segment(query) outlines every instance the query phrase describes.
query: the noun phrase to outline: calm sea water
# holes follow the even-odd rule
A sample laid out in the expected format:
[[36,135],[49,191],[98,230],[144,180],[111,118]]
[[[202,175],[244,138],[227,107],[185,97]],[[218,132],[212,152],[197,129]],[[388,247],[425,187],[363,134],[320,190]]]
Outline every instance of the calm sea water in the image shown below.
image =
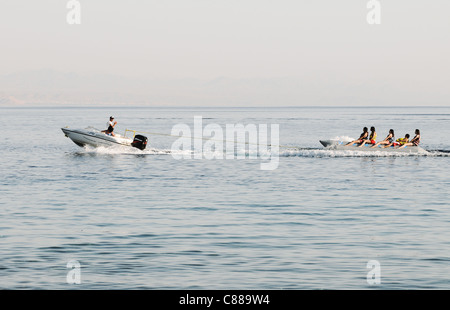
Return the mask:
[[[450,289],[450,157],[450,108],[211,108],[207,109],[107,108],[1,108],[0,113],[2,128],[0,152],[0,289],[345,289]],[[281,148],[278,168],[270,171],[260,170],[261,159],[220,160],[194,159],[177,160],[167,153],[175,139],[169,136],[149,135],[149,149],[143,152],[137,150],[80,148],[62,134],[60,127],[83,128],[93,126],[102,129],[111,114],[115,115],[120,133],[126,128],[169,134],[175,124],[184,123],[193,126],[194,116],[202,116],[205,124],[280,124],[280,144],[298,148]],[[400,137],[421,128],[423,147],[431,152],[425,156],[372,156],[322,150],[318,140],[342,136],[358,137],[363,126],[375,126],[381,139],[392,127]],[[72,260],[80,262],[80,284],[67,284],[67,263]],[[380,284],[369,285],[367,263],[372,260],[380,263]]]

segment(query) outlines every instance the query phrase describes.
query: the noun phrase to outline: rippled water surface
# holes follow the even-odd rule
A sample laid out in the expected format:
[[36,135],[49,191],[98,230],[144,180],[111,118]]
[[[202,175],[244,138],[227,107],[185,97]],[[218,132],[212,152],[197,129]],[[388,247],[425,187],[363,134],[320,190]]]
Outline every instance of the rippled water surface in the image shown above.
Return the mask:
[[[2,127],[0,174],[0,288],[13,289],[383,289],[450,289],[450,227],[449,192],[450,108],[278,108],[264,109],[224,108],[194,109],[118,108],[1,108],[0,115]],[[182,123],[193,127],[194,116],[202,116],[204,125],[211,124],[280,124],[280,145],[294,148],[281,148],[278,167],[274,170],[261,170],[262,159],[175,159],[168,153],[176,137],[149,134],[149,148],[143,152],[133,149],[80,148],[62,134],[60,127],[83,128],[89,126],[103,128],[110,114],[115,114],[119,133],[128,128],[154,133],[170,134],[173,126]],[[380,139],[393,127],[399,137],[420,127],[422,134],[422,145],[429,153],[423,156],[380,156],[323,150],[317,140],[343,136],[358,137],[363,126],[376,126]],[[67,284],[67,263],[73,260],[80,262],[81,284]],[[379,262],[381,284],[369,285],[367,263],[372,260]]]

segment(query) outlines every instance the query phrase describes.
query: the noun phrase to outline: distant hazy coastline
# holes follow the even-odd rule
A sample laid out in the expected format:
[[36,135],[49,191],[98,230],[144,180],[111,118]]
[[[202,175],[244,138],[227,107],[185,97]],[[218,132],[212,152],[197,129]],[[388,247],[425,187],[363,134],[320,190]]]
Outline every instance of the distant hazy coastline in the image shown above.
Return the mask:
[[[134,78],[101,74],[81,74],[48,70],[36,70],[0,76],[0,106],[6,107],[23,106],[112,106],[256,106],[424,106],[428,105],[439,106],[449,105],[441,92],[434,92],[415,87],[421,81],[401,81],[400,85],[394,80],[374,84],[368,79],[359,81],[328,76],[321,79],[310,79],[306,77],[256,78],[238,78],[220,77],[213,79],[181,78],[177,79],[160,79],[141,77]],[[325,78],[328,87],[323,88]]]

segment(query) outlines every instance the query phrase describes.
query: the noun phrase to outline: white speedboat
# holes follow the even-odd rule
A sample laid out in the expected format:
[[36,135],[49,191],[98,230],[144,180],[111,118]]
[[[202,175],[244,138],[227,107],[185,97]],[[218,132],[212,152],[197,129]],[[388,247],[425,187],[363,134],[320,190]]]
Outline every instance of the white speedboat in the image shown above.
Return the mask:
[[79,146],[83,147],[87,145],[95,147],[99,147],[101,146],[105,147],[116,146],[128,146],[137,148],[141,150],[146,149],[148,138],[142,135],[135,135],[136,131],[126,130],[125,135],[129,131],[133,132],[134,134],[133,138],[126,137],[126,135],[122,136],[118,134],[116,134],[113,136],[105,133],[97,129],[92,127],[88,127],[84,129],[73,129],[66,127],[61,128],[66,137],[70,138],[73,142]]
[[337,150],[355,151],[370,152],[388,152],[401,153],[426,154],[427,152],[426,150],[418,146],[407,146],[403,148],[399,149],[398,147],[393,147],[393,146],[386,148],[382,145],[380,145],[373,149],[371,144],[366,144],[362,147],[359,147],[359,144],[354,144],[347,146],[346,145],[349,141],[345,141],[330,139],[332,140],[318,140],[326,149]]

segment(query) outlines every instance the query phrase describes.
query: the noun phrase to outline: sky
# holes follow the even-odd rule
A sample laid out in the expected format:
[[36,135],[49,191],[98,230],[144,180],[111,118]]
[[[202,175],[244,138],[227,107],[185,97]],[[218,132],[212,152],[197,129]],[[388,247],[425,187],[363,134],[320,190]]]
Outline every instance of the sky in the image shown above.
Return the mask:
[[[148,95],[148,104],[196,105],[195,103],[225,104],[231,97],[223,98],[223,94],[233,93],[237,105],[258,105],[283,104],[273,98],[281,98],[287,105],[375,105],[450,105],[449,77],[450,63],[450,2],[441,0],[380,0],[381,23],[373,26],[367,22],[368,0],[235,0],[79,0],[81,23],[73,25],[67,24],[68,0],[0,0],[0,82],[0,94],[22,96],[18,91],[44,91],[48,86],[27,77],[38,72],[45,77],[48,72],[75,75],[79,78],[67,84],[73,84],[77,92],[95,92],[95,85],[86,88],[78,85],[80,79],[91,78],[104,84],[101,91],[108,90],[108,80],[115,79],[110,91]],[[200,80],[206,82],[193,93],[188,81],[177,97],[168,98],[178,89],[180,80]],[[148,84],[164,83],[165,92],[149,89]],[[116,79],[128,79],[122,89]],[[249,86],[242,91],[242,80]],[[140,84],[135,81],[150,81]]]

